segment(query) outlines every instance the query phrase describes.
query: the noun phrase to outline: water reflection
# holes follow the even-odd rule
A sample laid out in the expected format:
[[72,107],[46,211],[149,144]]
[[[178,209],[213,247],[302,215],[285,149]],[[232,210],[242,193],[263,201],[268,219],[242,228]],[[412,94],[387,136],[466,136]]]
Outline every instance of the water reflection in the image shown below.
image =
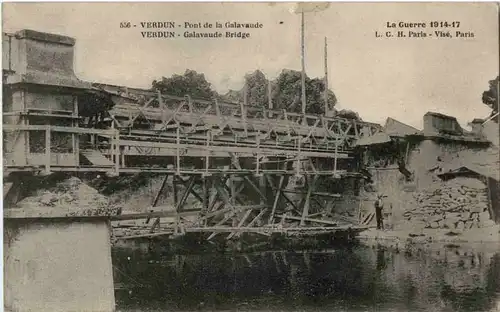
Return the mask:
[[117,309],[123,311],[250,310],[296,311],[496,311],[500,304],[500,253],[460,249],[449,247],[430,252],[422,252],[410,254],[390,252],[381,248],[345,247],[322,252],[265,252],[245,254],[167,255],[148,253],[126,249],[114,249],[113,254],[115,273]]

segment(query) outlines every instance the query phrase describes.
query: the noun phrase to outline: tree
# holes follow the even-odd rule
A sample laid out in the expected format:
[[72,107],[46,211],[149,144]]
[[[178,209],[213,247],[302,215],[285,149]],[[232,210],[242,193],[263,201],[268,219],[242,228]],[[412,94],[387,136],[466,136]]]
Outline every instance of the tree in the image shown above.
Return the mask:
[[492,108],[492,115],[496,113],[498,113],[498,86],[499,78],[497,75],[496,79],[492,80],[489,81],[489,89],[483,92],[482,97],[482,102],[491,108]]
[[[276,108],[285,109],[298,113],[302,112],[301,94],[302,90],[301,83],[301,72],[290,70],[283,70],[274,82],[275,86],[273,94],[273,99]],[[306,76],[306,113],[313,114],[324,114],[325,111],[324,106],[324,88],[325,88],[323,80],[318,78],[312,79]],[[337,101],[335,94],[330,90],[328,90],[328,105],[332,110]]]
[[245,75],[245,86],[241,89],[237,91],[235,90],[229,90],[223,97],[223,99],[233,101],[240,102],[244,102],[245,88],[246,86],[247,105],[254,107],[268,107],[268,86],[269,82],[264,75],[260,70],[257,70],[252,73]]
[[268,107],[268,81],[265,76],[260,70],[257,70],[251,74],[247,74],[245,77],[247,97],[247,103],[249,106],[260,107]]
[[198,73],[196,71],[187,69],[183,75],[174,74],[171,78],[162,77],[161,81],[154,80],[152,84],[152,89],[155,91],[159,90],[162,93],[178,96],[183,96],[188,95],[193,98],[206,99],[210,99],[218,95],[212,88],[212,86],[205,78],[204,74]]
[[358,113],[351,110],[341,110],[336,113],[337,118],[338,117],[348,119],[352,119],[356,120],[361,121],[361,119]]
[[[271,82],[271,96],[274,109],[285,109],[291,112],[302,113],[301,92],[301,72],[290,70],[283,70],[277,78]],[[245,76],[247,92],[247,101],[248,105],[258,107],[268,107],[268,94],[269,82],[261,71],[257,70],[251,74]],[[306,113],[313,114],[324,114],[324,82],[320,79],[311,79],[306,76]],[[230,90],[224,97],[229,100],[238,101],[243,101],[244,91],[243,88],[239,91]],[[337,101],[334,93],[328,89],[328,102],[330,109],[333,109]]]

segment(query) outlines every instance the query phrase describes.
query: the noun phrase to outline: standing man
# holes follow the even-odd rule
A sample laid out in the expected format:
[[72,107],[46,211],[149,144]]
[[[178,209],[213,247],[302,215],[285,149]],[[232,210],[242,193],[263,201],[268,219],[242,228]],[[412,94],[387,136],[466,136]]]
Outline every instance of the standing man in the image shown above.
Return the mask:
[[377,229],[383,230],[384,229],[383,222],[383,207],[384,205],[383,200],[383,196],[384,195],[380,194],[378,196],[377,194],[377,199],[374,204],[375,206],[376,213]]

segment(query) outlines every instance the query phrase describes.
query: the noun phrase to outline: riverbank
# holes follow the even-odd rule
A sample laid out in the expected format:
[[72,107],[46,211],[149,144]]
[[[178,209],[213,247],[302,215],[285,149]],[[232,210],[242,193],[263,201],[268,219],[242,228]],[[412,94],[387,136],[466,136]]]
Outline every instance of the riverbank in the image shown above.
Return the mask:
[[487,247],[500,245],[500,225],[495,225],[489,227],[465,230],[466,231],[443,229],[423,229],[418,231],[408,230],[378,230],[373,228],[360,233],[357,238],[361,244],[370,247],[384,247],[398,251],[410,251],[415,249],[420,250],[424,249],[433,250],[441,248],[445,246],[451,246],[468,248],[473,246],[475,250],[481,246]]

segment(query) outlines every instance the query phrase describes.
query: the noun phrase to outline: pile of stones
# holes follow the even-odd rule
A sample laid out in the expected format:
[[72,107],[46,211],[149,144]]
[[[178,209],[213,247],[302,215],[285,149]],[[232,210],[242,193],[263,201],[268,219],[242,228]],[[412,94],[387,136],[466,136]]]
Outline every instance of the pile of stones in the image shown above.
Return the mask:
[[101,195],[98,191],[82,182],[81,180],[75,177],[73,177],[58,183],[54,186],[47,189],[40,189],[33,195],[25,198],[16,204],[18,207],[23,208],[58,207],[65,208],[72,207],[82,209],[101,209],[106,208],[110,205],[107,197]]
[[479,180],[471,178],[459,177],[448,181],[436,183],[426,189],[414,194],[416,205],[404,213],[404,218],[413,223],[423,223],[426,228],[432,228],[436,229],[440,228],[464,230],[486,227],[493,225],[488,208],[489,203],[487,189],[486,185]]

